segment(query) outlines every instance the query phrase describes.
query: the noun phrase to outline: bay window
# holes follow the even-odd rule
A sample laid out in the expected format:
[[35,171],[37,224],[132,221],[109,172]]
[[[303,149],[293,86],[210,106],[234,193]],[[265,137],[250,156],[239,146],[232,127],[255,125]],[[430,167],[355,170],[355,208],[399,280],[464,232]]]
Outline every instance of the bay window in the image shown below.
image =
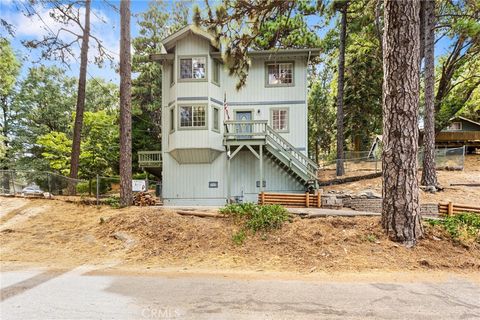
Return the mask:
[[180,106],[179,108],[180,128],[206,128],[206,106]]
[[180,68],[180,80],[199,80],[206,79],[206,57],[193,57],[189,58],[179,58]]

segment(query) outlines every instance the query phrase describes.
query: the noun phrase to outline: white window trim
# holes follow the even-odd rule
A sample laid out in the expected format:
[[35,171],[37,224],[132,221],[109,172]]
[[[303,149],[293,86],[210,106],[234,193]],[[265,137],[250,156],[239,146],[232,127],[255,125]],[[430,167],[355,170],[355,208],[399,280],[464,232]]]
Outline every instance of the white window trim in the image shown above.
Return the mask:
[[[181,104],[183,105],[178,105],[178,111],[176,112],[177,120],[177,129],[180,130],[203,130],[208,129],[208,105],[204,104]],[[205,125],[203,126],[193,126],[193,111],[192,114],[192,126],[181,126],[181,117],[180,112],[182,107],[200,107],[204,107],[205,111]]]
[[174,84],[175,86],[175,63],[172,63],[170,66],[171,70],[170,71],[170,78],[171,76],[170,82],[170,86],[171,88]]
[[[177,76],[178,82],[203,82],[208,81],[208,74],[209,70],[208,63],[208,56],[206,55],[187,55],[183,56],[178,56],[177,71]],[[192,59],[195,58],[205,58],[205,78],[198,79],[192,78],[181,78],[181,60],[184,59]],[[192,71],[192,76],[193,74],[193,69]]]
[[[220,87],[221,75],[221,63],[213,58],[212,59],[212,83]],[[218,69],[218,81],[215,81],[214,73],[217,72]]]
[[[266,61],[265,64],[265,87],[269,88],[270,87],[291,87],[295,86],[295,62],[291,60],[289,61]],[[292,65],[292,83],[271,84],[269,84],[269,79],[268,66],[274,64],[278,65],[281,64],[285,64],[287,63],[291,63]]]
[[[220,133],[220,108],[215,106],[212,106],[212,131],[215,132]],[[214,116],[215,110],[218,111],[218,115],[217,124],[218,128],[216,130],[215,125],[215,118]]]
[[[290,131],[290,111],[288,107],[279,107],[277,108],[271,108],[270,111],[270,121],[272,129],[276,130],[275,131],[275,132],[284,133],[289,133]],[[282,130],[278,130],[274,128],[273,115],[274,111],[282,111],[282,110],[286,111],[286,129]]]
[[175,105],[169,108],[169,114],[170,128],[169,133],[173,133],[175,130],[175,118],[176,114],[175,109]]
[[[454,122],[453,122],[449,125],[448,130],[449,131],[459,131],[463,130],[463,125],[461,121],[456,121]],[[460,125],[459,124],[459,129],[455,129],[451,128],[455,123],[459,123]]]

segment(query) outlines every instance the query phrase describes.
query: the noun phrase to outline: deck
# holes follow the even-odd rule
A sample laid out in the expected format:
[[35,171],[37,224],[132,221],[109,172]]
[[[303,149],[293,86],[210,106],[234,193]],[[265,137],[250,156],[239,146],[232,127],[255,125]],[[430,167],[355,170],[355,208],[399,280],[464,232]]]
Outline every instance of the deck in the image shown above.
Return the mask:
[[460,131],[456,132],[452,131],[442,131],[437,134],[435,138],[436,144],[442,145],[461,146],[465,145],[470,146],[475,146],[480,147],[480,131]]

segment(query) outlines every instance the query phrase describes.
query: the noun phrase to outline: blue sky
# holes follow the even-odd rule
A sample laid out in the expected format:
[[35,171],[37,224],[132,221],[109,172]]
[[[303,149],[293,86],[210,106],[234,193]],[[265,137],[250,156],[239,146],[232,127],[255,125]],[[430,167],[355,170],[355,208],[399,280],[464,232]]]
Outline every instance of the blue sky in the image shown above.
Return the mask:
[[[30,18],[23,15],[21,10],[24,9],[22,1],[14,0],[0,0],[0,13],[2,18],[15,26],[15,37],[6,36],[11,42],[13,48],[22,61],[22,74],[24,75],[39,57],[39,50],[27,50],[21,43],[22,40],[41,39],[43,35],[47,34],[52,31],[56,32],[59,27],[49,15],[49,11],[36,6],[37,15]],[[102,40],[104,45],[114,58],[114,64],[118,62],[119,39],[120,31],[120,19],[119,14],[102,0],[92,0],[92,13],[91,18],[92,34]],[[112,67],[110,63],[106,63],[104,67],[100,68],[91,63],[88,67],[88,71],[90,76],[105,78],[108,81],[118,82],[119,78],[114,66]],[[75,47],[76,59],[70,57],[70,62],[68,66],[64,66],[69,74],[76,77],[78,76],[79,64],[78,65],[80,47]],[[149,1],[140,1],[132,0],[131,5],[132,15],[147,10]],[[138,29],[135,17],[132,17],[131,26],[131,36],[135,38],[138,34]],[[89,60],[92,61],[96,50],[95,44],[90,42],[91,46],[90,49]],[[59,65],[58,61],[43,61],[44,64],[51,65]],[[113,4],[118,8],[120,1],[108,1]],[[1,35],[6,35],[3,29]]]
[[[22,61],[22,75],[25,75],[29,67],[34,66],[34,61],[39,60],[39,50],[28,51],[21,43],[22,40],[39,39],[44,35],[52,31],[56,32],[59,27],[49,15],[49,10],[43,9],[38,6],[36,10],[37,14],[30,18],[23,15],[21,11],[23,7],[23,0],[0,0],[0,13],[2,18],[14,25],[16,34],[14,38],[8,36],[15,51]],[[91,18],[92,30],[92,34],[102,40],[104,45],[114,58],[113,66],[108,63],[102,68],[97,67],[92,63],[89,64],[88,69],[89,76],[100,77],[115,83],[119,83],[119,77],[115,70],[115,65],[118,61],[119,40],[120,28],[119,29],[120,19],[119,14],[103,0],[92,0],[92,13]],[[77,59],[71,58],[68,66],[63,66],[67,68],[67,73],[78,78],[79,63],[78,65],[80,48],[75,48]],[[137,0],[132,0],[131,5],[131,10],[133,15],[147,10],[149,1]],[[436,44],[436,55],[444,54],[450,43],[450,39],[444,38]],[[137,18],[133,17],[131,23],[131,36],[135,38],[138,34]],[[91,41],[89,60],[93,61],[96,48],[95,44]],[[59,65],[59,62],[52,61],[42,62],[48,65],[54,64]],[[118,8],[120,2],[108,0],[108,3],[114,4]],[[309,23],[313,23],[317,22],[315,19],[309,18]],[[199,1],[199,5],[202,6],[203,1]],[[5,34],[4,30],[0,30],[4,36]],[[215,1],[210,1],[210,3],[215,3]]]

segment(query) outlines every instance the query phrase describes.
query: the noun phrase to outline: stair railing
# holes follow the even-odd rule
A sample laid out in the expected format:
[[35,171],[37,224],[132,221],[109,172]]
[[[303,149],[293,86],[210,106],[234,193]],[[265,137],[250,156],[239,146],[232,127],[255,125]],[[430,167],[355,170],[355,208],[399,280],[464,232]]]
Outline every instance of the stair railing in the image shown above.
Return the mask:
[[309,179],[317,179],[318,165],[302,153],[298,151],[295,147],[282,137],[269,126],[267,124],[266,129],[266,137],[267,143],[269,143],[281,153],[285,156],[290,165],[295,164],[300,170],[305,171]]

